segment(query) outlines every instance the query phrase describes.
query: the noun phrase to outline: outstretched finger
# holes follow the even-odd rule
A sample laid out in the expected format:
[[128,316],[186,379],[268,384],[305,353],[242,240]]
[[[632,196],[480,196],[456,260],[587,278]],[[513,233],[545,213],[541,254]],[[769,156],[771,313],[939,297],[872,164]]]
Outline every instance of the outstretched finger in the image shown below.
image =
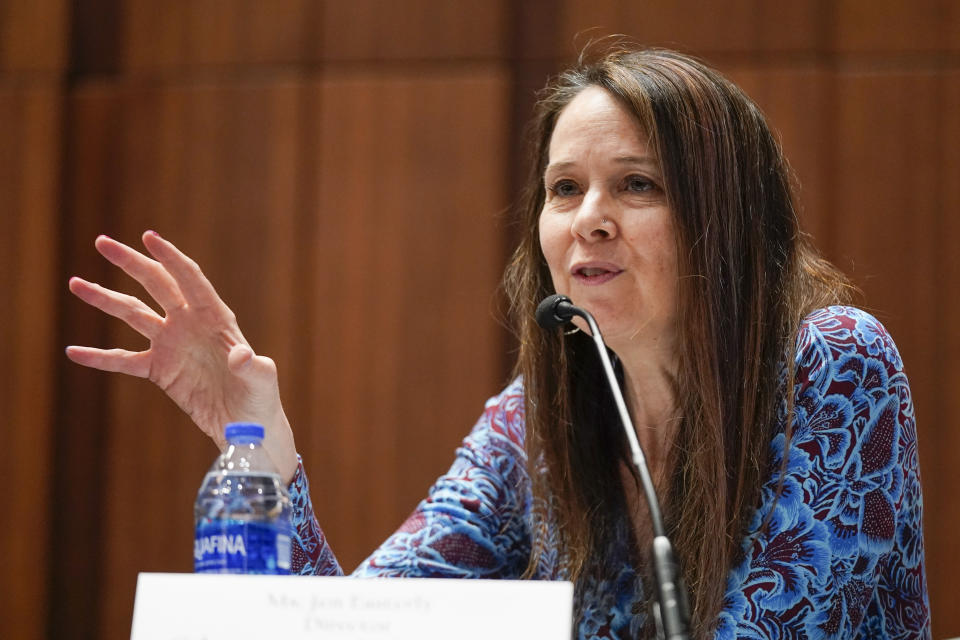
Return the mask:
[[197,263],[179,250],[175,245],[159,236],[154,230],[143,233],[143,242],[148,251],[158,260],[174,279],[184,299],[189,305],[206,307],[223,304],[215,289],[203,273]]
[[77,346],[67,346],[66,351],[67,357],[72,361],[81,365],[109,372],[116,372],[143,378],[148,378],[150,371],[150,355],[149,351],[136,352],[120,349],[111,349],[107,350],[89,347]]
[[100,235],[95,242],[96,248],[106,259],[140,283],[149,294],[165,311],[169,311],[182,305],[184,300],[174,279],[158,261],[149,258],[138,251],[105,235]]
[[114,317],[124,321],[132,328],[148,339],[153,339],[163,327],[163,319],[152,309],[139,299],[129,295],[116,292],[78,277],[72,277],[69,282],[69,288],[72,293],[88,304]]

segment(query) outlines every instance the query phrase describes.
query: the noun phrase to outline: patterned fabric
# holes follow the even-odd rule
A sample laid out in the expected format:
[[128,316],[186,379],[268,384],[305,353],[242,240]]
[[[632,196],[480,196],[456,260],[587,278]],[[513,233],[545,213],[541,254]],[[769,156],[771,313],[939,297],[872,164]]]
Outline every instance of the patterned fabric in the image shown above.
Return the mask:
[[[743,540],[743,558],[728,576],[726,598],[716,626],[716,638],[929,638],[931,633],[923,554],[922,505],[914,415],[909,386],[895,344],[880,323],[865,312],[847,307],[832,307],[812,313],[802,325],[797,345],[793,435],[785,451],[785,403],[781,408],[779,433],[771,444],[772,472],[762,489],[762,501]],[[418,576],[472,578],[519,578],[530,556],[531,498],[524,446],[523,383],[516,381],[488,402],[482,417],[458,450],[452,469],[439,479],[405,524],[353,572],[355,576]],[[580,639],[636,637],[645,621],[640,579],[627,560],[629,532],[625,529],[608,556],[614,559],[611,575],[582,579],[578,587],[577,634]],[[314,517],[302,464],[291,486],[297,535],[294,565],[303,574],[343,575]],[[564,579],[557,548],[539,561],[536,579]],[[778,499],[776,495],[785,458],[786,470]]]

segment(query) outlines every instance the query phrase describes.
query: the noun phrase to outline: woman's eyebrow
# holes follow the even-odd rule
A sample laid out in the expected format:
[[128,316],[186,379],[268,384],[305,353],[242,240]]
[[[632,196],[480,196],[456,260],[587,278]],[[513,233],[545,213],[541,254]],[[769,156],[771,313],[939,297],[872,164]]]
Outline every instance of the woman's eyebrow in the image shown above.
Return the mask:
[[641,156],[622,156],[614,158],[614,162],[620,164],[627,164],[648,165],[659,170],[659,162],[655,156],[647,155]]
[[[659,163],[656,157],[651,155],[644,155],[640,156],[619,156],[614,158],[613,162],[617,164],[646,166],[659,171]],[[544,171],[544,176],[551,172],[555,172],[568,169],[577,165],[575,161],[559,161],[561,162],[552,163],[547,166]]]
[[544,175],[552,171],[558,171],[567,169],[576,165],[576,163],[572,161],[562,162],[552,163],[547,166],[544,171]]

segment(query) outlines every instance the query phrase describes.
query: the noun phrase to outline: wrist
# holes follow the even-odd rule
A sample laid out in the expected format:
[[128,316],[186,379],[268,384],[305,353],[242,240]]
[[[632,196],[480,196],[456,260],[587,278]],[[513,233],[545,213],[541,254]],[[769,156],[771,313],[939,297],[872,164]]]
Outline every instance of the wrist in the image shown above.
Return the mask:
[[299,463],[292,430],[285,415],[281,412],[279,419],[273,423],[267,431],[267,435],[264,441],[264,448],[285,485],[289,485],[295,474]]

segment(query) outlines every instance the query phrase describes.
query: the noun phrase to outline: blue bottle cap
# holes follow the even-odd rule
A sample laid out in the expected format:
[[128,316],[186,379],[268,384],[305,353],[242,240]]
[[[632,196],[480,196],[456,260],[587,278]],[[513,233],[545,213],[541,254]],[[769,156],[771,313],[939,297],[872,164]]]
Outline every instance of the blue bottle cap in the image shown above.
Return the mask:
[[236,422],[227,424],[225,428],[225,437],[228,442],[232,444],[247,444],[262,441],[265,434],[264,426],[256,423]]

